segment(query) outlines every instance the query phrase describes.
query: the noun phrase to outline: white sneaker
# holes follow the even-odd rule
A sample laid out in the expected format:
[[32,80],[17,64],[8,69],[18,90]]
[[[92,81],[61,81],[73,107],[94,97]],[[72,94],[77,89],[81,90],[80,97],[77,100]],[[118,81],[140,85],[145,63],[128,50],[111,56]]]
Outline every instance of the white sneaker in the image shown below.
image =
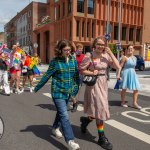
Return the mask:
[[33,81],[36,81],[36,78],[33,78]]
[[62,138],[63,136],[59,129],[60,128],[55,128],[57,129],[53,128],[52,130],[52,134],[56,137],[58,138]]
[[23,93],[24,92],[24,88],[22,88],[20,92]]
[[31,86],[30,88],[30,93],[34,92],[33,91],[33,88]]
[[18,89],[16,89],[15,92],[17,94],[21,94],[23,92]]
[[69,140],[68,143],[69,150],[79,150],[80,148],[79,144],[75,143],[74,140]]
[[13,90],[11,88],[10,93],[13,93]]

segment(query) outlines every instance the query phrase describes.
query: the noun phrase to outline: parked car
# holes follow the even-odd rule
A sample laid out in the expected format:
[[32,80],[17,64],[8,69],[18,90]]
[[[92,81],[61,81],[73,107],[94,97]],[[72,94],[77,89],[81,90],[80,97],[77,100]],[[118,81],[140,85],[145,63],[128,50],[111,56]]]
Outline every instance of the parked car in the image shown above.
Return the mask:
[[141,70],[139,71],[144,71],[145,69],[145,63],[143,57],[142,57],[139,55],[135,55],[135,56],[137,59],[137,63],[135,68]]

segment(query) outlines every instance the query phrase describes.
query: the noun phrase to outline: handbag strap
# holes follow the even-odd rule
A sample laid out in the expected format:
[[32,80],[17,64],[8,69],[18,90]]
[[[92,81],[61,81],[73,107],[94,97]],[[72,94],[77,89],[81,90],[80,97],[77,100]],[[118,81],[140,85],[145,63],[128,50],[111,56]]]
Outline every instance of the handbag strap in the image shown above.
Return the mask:
[[93,61],[93,54],[94,53],[90,52],[91,56],[91,58],[94,69],[95,71],[95,65]]

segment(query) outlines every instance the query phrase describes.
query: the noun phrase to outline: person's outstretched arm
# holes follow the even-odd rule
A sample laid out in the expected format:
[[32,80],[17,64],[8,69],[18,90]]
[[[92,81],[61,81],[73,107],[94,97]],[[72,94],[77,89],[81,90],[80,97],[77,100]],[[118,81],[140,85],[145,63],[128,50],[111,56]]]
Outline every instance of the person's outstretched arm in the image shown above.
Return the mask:
[[34,89],[34,92],[36,92],[40,89],[46,84],[49,79],[53,74],[56,70],[55,65],[55,60],[54,59],[52,60],[51,61],[48,68],[47,72],[44,73],[41,79]]

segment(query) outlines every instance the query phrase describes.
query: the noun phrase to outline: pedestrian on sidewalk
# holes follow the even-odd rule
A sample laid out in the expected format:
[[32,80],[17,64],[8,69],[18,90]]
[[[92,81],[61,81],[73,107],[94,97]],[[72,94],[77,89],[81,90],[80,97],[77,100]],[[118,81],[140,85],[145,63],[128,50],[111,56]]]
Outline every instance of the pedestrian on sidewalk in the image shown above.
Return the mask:
[[[65,140],[68,145],[69,149],[76,150],[80,148],[78,144],[74,141],[74,134],[70,123],[68,114],[67,109],[67,105],[69,100],[71,96],[75,97],[78,92],[79,86],[79,75],[78,70],[77,63],[73,55],[74,50],[73,46],[70,41],[64,40],[62,40],[57,43],[55,50],[55,58],[53,58],[50,62],[49,67],[47,71],[43,76],[39,83],[36,86],[34,90],[36,92],[45,85],[48,80],[52,77],[51,92],[53,100],[57,110],[57,112],[54,123],[53,124],[52,130],[52,134],[59,138],[61,138],[63,133]],[[60,126],[61,126],[62,132],[62,134],[60,130]]]
[[83,50],[83,45],[81,43],[77,43],[76,46],[75,56],[78,66],[79,74],[79,78],[80,82],[79,89],[77,96],[74,98],[71,97],[71,99],[73,103],[73,108],[71,110],[72,112],[76,112],[77,110],[78,104],[80,93],[81,88],[82,84],[83,75],[80,73],[79,67],[84,57]]
[[97,129],[99,137],[98,144],[103,148],[107,150],[111,150],[112,149],[112,145],[105,136],[104,131],[104,121],[108,119],[110,116],[109,108],[108,103],[108,88],[106,70],[108,66],[108,65],[116,69],[119,69],[119,63],[115,56],[113,54],[109,47],[106,47],[104,42],[102,38],[98,37],[99,38],[94,39],[92,46],[93,51],[90,53],[86,53],[84,58],[80,66],[81,73],[85,75],[97,75],[97,80],[95,85],[91,86],[86,85],[85,89],[84,98],[84,112],[89,116],[87,117],[82,117],[80,118],[81,124],[81,131],[82,133],[86,133],[88,124],[93,120],[95,119],[96,121]]
[[125,101],[126,90],[128,89],[133,91],[133,107],[137,109],[141,109],[142,107],[138,105],[137,100],[138,102],[138,90],[140,89],[140,85],[135,71],[135,68],[137,60],[135,56],[133,55],[134,51],[134,46],[130,44],[130,45],[127,46],[126,55],[127,56],[123,56],[121,62],[120,66],[121,66],[120,70],[119,71],[119,76],[117,78],[122,80],[121,87],[122,91],[121,89],[121,106],[124,107],[128,107],[128,106]]
[[0,52],[0,87],[1,85],[3,90],[4,89],[5,94],[8,96],[10,96],[10,89],[8,81],[8,66],[6,62],[6,60],[7,56],[2,52]]

